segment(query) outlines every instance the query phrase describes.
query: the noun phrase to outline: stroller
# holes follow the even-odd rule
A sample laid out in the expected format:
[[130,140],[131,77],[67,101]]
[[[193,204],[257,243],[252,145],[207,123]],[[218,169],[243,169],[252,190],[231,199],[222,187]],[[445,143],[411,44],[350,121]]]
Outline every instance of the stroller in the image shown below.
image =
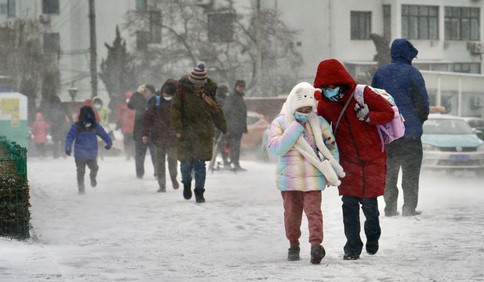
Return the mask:
[[[212,157],[210,161],[208,169],[213,173],[215,171],[221,171],[226,170],[236,172],[235,168],[228,160],[228,156],[230,155],[231,145],[230,139],[226,136],[225,136],[219,131],[214,141],[212,153]],[[217,159],[219,152],[222,156],[222,161],[218,160]]]

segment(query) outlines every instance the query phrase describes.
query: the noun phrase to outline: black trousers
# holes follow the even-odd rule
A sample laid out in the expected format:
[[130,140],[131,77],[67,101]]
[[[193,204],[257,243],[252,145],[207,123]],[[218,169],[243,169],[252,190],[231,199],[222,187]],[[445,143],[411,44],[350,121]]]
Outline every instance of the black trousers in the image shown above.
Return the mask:
[[96,178],[98,171],[99,167],[97,163],[97,159],[93,159],[85,160],[76,159],[75,161],[77,170],[77,181],[78,185],[83,185],[84,183],[84,179],[86,168],[86,164],[90,171],[90,177],[91,179]]
[[387,155],[387,167],[386,182],[384,198],[386,206],[385,207],[385,213],[396,213],[398,207],[397,203],[399,192],[397,185],[399,172],[401,167],[402,173],[402,183],[403,197],[404,201],[402,210],[405,212],[414,212],[418,203],[419,179],[422,161],[422,143],[420,138],[408,138],[404,137],[394,141],[391,143],[386,145]]
[[240,151],[241,141],[243,133],[230,133],[231,144],[230,157],[230,161],[233,165],[238,166],[239,166]]
[[364,198],[366,199],[350,196],[342,196],[342,201],[343,203],[342,208],[343,214],[344,230],[347,241],[344,247],[345,254],[361,254],[363,243],[360,236],[361,227],[360,224],[360,204],[366,219],[364,225],[364,231],[368,242],[374,242],[379,240],[381,234],[381,230],[379,222],[379,214],[377,198]]

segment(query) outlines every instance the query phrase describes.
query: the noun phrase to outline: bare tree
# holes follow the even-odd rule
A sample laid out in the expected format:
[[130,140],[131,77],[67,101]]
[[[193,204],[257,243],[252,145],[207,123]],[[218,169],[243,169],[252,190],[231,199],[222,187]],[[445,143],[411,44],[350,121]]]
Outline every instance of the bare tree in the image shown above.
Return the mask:
[[[268,10],[263,11],[261,26],[263,33],[262,51],[263,65],[261,76],[263,81],[257,82],[257,45],[255,23],[255,8],[249,10],[244,14],[233,10],[230,0],[228,7],[220,10],[214,10],[209,7],[202,7],[189,0],[157,0],[155,6],[162,9],[152,8],[147,11],[134,11],[127,14],[125,27],[129,29],[132,36],[136,36],[138,50],[135,55],[138,75],[144,82],[149,82],[158,85],[168,77],[177,78],[191,70],[200,61],[205,61],[210,76],[219,82],[233,83],[237,79],[245,79],[248,84],[248,93],[255,95],[272,96],[285,92],[293,86],[297,79],[297,70],[301,63],[301,56],[297,53],[292,44],[295,36],[295,31],[291,31],[277,17],[277,12]],[[225,21],[212,22],[216,15],[224,15]],[[161,38],[156,37],[159,28]],[[218,32],[218,37],[212,34]]]

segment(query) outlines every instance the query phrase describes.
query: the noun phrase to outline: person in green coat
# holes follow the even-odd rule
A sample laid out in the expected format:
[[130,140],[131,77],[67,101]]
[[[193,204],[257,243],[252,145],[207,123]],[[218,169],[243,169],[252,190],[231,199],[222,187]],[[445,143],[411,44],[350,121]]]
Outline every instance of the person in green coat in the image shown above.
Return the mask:
[[213,140],[215,133],[215,127],[224,134],[228,132],[225,118],[220,105],[216,100],[215,95],[217,88],[217,84],[207,76],[204,63],[199,63],[192,71],[189,75],[185,75],[179,81],[179,85],[176,93],[173,98],[170,115],[172,127],[174,129],[177,141],[177,157],[180,162],[180,169],[184,188],[183,195],[186,200],[191,199],[192,195],[191,185],[192,179],[192,171],[194,172],[195,184],[194,192],[197,204],[205,202],[204,194],[205,190],[206,166],[205,162],[212,158],[212,150]]

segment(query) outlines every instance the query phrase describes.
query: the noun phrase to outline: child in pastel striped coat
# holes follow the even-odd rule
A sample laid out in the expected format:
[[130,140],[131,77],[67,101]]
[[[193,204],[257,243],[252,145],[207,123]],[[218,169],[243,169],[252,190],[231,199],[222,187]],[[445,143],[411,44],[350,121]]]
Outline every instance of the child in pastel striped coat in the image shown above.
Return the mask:
[[272,122],[268,140],[268,150],[279,157],[276,169],[276,186],[280,190],[283,199],[285,232],[290,244],[288,255],[288,260],[295,260],[299,259],[302,213],[304,211],[308,219],[309,231],[309,241],[311,245],[311,263],[318,265],[325,255],[325,251],[322,245],[323,237],[323,220],[321,208],[322,192],[327,185],[339,185],[340,180],[345,174],[338,162],[339,154],[331,128],[325,119],[316,115],[316,104],[315,93],[320,96],[320,92],[307,82],[303,82],[296,85],[289,94],[279,116]]

